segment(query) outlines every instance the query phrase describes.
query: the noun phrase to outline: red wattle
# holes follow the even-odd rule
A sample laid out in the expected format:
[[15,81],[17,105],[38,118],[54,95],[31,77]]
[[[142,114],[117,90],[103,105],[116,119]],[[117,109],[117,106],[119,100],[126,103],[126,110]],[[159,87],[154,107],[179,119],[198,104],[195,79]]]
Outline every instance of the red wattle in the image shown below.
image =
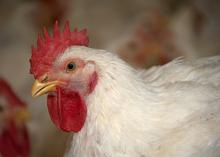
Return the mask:
[[2,155],[4,157],[15,157],[19,156],[24,157],[28,157],[30,153],[30,145],[28,133],[26,127],[24,126],[17,127],[14,121],[9,121],[11,122],[7,123],[5,127],[1,133],[0,138],[0,155]]
[[87,109],[85,103],[81,97],[78,92],[70,91],[65,90],[57,87],[57,91],[55,95],[51,94],[49,94],[47,100],[47,104],[50,116],[52,120],[58,128],[59,128],[64,131],[70,132],[71,131],[76,132],[80,131],[83,126],[84,125],[87,113]]

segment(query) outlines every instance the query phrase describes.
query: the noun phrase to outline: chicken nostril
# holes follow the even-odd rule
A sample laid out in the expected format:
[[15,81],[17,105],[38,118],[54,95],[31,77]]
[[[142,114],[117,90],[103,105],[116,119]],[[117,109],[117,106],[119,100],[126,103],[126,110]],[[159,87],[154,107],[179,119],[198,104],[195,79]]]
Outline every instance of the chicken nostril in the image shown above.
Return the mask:
[[42,78],[40,82],[42,83],[46,83],[48,80],[48,76],[46,76]]

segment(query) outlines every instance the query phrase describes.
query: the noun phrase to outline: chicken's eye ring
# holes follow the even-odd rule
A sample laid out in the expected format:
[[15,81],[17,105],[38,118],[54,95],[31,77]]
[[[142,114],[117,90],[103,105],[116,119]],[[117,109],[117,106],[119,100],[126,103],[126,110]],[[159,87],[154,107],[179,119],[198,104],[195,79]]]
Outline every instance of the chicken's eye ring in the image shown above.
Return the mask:
[[75,70],[76,68],[76,63],[75,62],[71,62],[67,64],[66,68],[66,72],[71,72]]

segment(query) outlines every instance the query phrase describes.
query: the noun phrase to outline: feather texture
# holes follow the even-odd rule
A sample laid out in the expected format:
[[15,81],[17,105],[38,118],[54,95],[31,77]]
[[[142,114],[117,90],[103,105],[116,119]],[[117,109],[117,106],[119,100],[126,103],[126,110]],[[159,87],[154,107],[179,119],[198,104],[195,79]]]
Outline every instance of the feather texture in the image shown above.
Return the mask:
[[70,150],[66,153],[66,157],[169,157],[220,157],[220,84],[220,57],[205,58],[197,61],[186,61],[181,57],[161,67],[154,67],[148,70],[135,70],[120,59],[114,54],[102,50],[98,50],[80,46],[74,46],[67,49],[57,60],[58,63],[69,57],[80,58],[86,61],[94,61],[97,65],[99,80],[94,90],[89,96],[85,97],[88,112],[85,124],[81,131],[74,135]]

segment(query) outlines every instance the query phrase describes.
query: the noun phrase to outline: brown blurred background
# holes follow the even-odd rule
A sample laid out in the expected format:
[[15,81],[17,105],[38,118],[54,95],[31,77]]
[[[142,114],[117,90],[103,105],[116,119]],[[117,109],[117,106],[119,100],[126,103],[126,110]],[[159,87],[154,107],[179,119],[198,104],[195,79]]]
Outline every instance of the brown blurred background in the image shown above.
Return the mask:
[[29,72],[30,46],[35,43],[37,35],[45,25],[50,31],[55,20],[59,20],[61,27],[66,20],[70,21],[72,29],[77,26],[80,29],[87,28],[90,36],[90,47],[108,50],[119,54],[119,56],[133,66],[136,67],[148,68],[154,65],[164,64],[176,57],[181,56],[191,59],[207,56],[216,55],[220,53],[220,1],[216,0],[132,0],[0,0],[0,76],[4,78],[9,82],[16,92],[29,106],[31,117],[27,125],[30,133],[32,149],[31,154],[32,157],[61,157],[67,146],[69,133],[64,133],[56,129],[50,121],[45,103],[45,98],[33,99],[30,94],[31,84],[33,79]]

